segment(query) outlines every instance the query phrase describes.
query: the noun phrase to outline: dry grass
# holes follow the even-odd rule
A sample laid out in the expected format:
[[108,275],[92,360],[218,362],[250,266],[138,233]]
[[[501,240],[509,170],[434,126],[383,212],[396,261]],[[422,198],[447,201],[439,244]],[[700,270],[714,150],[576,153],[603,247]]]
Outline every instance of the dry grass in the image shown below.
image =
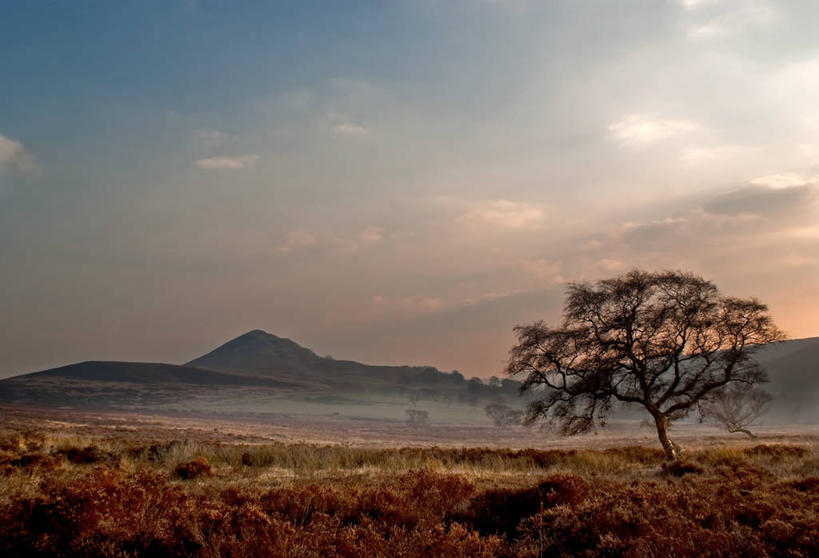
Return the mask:
[[689,452],[684,463],[666,464],[659,449],[635,446],[602,449],[524,450],[472,447],[383,448],[299,443],[239,443],[215,439],[174,437],[178,431],[86,430],[84,436],[66,427],[52,428],[35,421],[5,427],[0,439],[0,555],[113,556],[793,556],[819,556],[819,461],[814,444],[769,444],[699,448]]

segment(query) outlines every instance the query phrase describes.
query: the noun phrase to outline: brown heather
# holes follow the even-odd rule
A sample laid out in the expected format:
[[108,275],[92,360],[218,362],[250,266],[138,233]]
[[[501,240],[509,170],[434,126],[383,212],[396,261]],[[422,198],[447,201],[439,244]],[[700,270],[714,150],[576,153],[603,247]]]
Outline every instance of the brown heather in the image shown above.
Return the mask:
[[142,444],[112,434],[84,437],[34,432],[7,433],[0,444],[0,556],[187,556],[398,557],[677,556],[819,556],[819,463],[813,446],[771,445],[693,450],[679,463],[666,464],[659,448],[627,447],[604,450],[506,450],[475,448],[366,448],[302,444],[247,445],[212,442],[160,441]]

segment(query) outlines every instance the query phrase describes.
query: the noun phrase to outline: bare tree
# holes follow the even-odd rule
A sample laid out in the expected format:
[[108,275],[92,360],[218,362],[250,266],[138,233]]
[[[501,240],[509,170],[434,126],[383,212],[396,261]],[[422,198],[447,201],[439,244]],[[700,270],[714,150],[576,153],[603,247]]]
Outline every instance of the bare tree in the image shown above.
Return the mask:
[[701,420],[721,425],[730,433],[743,433],[753,440],[757,436],[749,429],[768,411],[772,396],[761,389],[743,384],[734,384],[714,391],[712,395],[700,401],[699,408]]
[[523,411],[511,408],[506,405],[498,403],[490,403],[485,408],[486,415],[494,422],[495,426],[501,429],[514,425],[519,425],[523,422],[524,415]]
[[558,425],[563,433],[569,435],[589,431],[596,423],[602,426],[614,405],[640,405],[653,418],[662,447],[669,459],[679,459],[679,448],[669,437],[669,423],[689,414],[703,399],[714,391],[734,383],[752,385],[767,380],[766,375],[751,356],[758,345],[783,338],[767,312],[767,307],[758,300],[723,296],[711,282],[689,273],[633,271],[624,275],[594,283],[573,283],[569,286],[561,327],[549,327],[542,321],[515,328],[519,343],[511,349],[507,373],[526,376],[520,391],[531,390],[536,397],[527,410],[527,423],[541,420]]

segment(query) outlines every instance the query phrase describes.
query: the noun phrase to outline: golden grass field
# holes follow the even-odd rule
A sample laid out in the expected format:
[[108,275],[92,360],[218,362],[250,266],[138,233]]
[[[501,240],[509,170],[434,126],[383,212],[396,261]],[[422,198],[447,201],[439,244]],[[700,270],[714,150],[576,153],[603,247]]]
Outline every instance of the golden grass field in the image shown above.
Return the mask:
[[813,428],[767,428],[753,442],[694,425],[674,433],[686,451],[683,463],[667,464],[650,429],[624,423],[603,434],[568,439],[526,429],[501,430],[471,426],[419,429],[326,417],[309,421],[287,417],[220,421],[191,417],[165,417],[131,414],[2,408],[0,435],[0,552],[5,556],[643,556],[819,556],[819,437]]

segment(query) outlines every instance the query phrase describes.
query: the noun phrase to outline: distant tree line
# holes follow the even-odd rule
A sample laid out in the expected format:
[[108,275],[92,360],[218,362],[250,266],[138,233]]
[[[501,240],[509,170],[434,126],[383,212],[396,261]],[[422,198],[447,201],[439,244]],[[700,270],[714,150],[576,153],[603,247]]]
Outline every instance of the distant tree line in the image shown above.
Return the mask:
[[480,378],[474,377],[468,380],[459,371],[455,370],[450,373],[441,372],[436,367],[424,367],[419,371],[411,373],[399,380],[399,392],[405,394],[411,403],[425,400],[430,401],[476,405],[483,401],[496,401],[515,398],[520,394],[521,382],[511,379],[500,379],[494,376],[486,382]]

